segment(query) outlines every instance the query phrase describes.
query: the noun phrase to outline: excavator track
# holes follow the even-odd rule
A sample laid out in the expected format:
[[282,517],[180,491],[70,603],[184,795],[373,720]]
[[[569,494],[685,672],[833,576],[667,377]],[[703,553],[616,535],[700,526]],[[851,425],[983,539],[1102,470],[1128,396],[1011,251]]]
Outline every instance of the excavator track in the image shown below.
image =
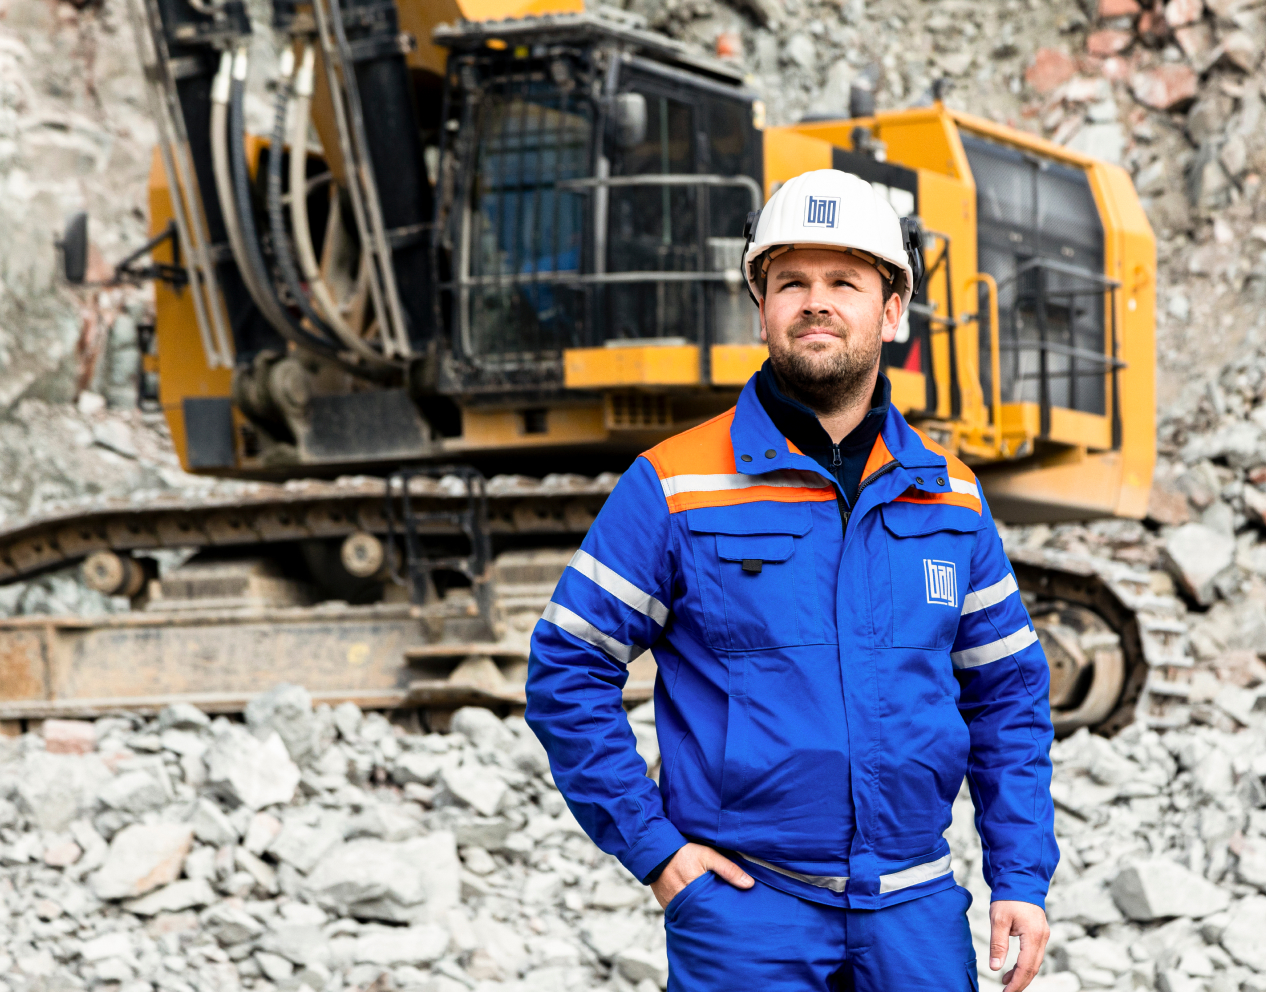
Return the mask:
[[[228,602],[192,601],[188,609],[151,607],[94,619],[29,617],[0,621],[0,674],[7,688],[0,702],[0,721],[95,715],[116,710],[151,711],[181,699],[218,711],[239,711],[251,694],[287,678],[303,679],[319,701],[353,700],[369,708],[423,707],[439,712],[472,702],[504,709],[522,706],[528,636],[566,562],[619,478],[615,475],[496,476],[486,481],[486,531],[491,538],[524,535],[489,563],[487,579],[494,595],[491,613],[465,588],[420,603],[386,602],[357,606],[330,601],[246,607]],[[398,532],[400,489],[379,478],[352,477],[326,481],[231,485],[204,495],[162,493],[62,507],[0,527],[0,584],[30,579],[107,551],[126,557],[161,550],[219,551],[245,559],[267,559],[271,545]],[[1148,574],[1113,563],[1024,549],[1009,554],[1052,667],[1052,713],[1061,737],[1083,726],[1110,735],[1139,718],[1154,726],[1186,722],[1189,707],[1184,689],[1191,672],[1182,602],[1153,592]],[[406,484],[422,540],[461,533],[451,519],[469,498],[466,482],[457,476],[412,476]],[[631,703],[648,697],[654,678],[653,666],[633,673],[625,694]]]

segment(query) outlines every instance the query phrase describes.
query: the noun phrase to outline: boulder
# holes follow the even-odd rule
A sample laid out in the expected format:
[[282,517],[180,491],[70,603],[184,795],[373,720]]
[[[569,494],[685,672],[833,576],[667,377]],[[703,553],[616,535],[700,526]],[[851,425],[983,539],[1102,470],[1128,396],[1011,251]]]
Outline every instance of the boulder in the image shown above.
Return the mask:
[[449,935],[443,927],[430,924],[402,928],[376,929],[361,932],[356,941],[354,955],[356,962],[396,968],[401,965],[426,966],[439,959],[444,953],[449,943]]
[[185,823],[132,824],[113,836],[102,868],[88,879],[95,896],[103,900],[134,898],[173,881],[179,876],[184,860],[192,845],[194,831]]
[[284,804],[292,799],[301,775],[279,734],[272,730],[262,741],[238,725],[229,725],[218,735],[205,756],[209,784],[228,800],[255,810],[277,804]]
[[355,840],[336,847],[323,857],[307,877],[304,889],[312,900],[339,913],[363,919],[376,919],[394,922],[435,919],[458,903],[460,891],[460,867],[453,834],[442,831],[396,843],[370,839]]
[[1171,532],[1166,539],[1163,551],[1164,561],[1172,575],[1191,596],[1202,605],[1211,605],[1216,598],[1215,578],[1233,564],[1236,547],[1234,538],[1197,523],[1187,523]]
[[1266,896],[1255,896],[1238,901],[1230,911],[1227,924],[1220,937],[1222,946],[1236,961],[1262,974],[1266,974],[1266,922]]
[[1230,900],[1229,894],[1189,869],[1165,858],[1157,858],[1128,865],[1118,873],[1111,883],[1111,894],[1119,909],[1131,920],[1146,922],[1173,917],[1199,918],[1226,909]]
[[282,740],[291,758],[297,763],[302,764],[314,758],[319,750],[318,727],[313,710],[310,693],[302,686],[283,683],[250,700],[244,714],[247,724],[258,737],[266,739],[270,732],[276,732]]

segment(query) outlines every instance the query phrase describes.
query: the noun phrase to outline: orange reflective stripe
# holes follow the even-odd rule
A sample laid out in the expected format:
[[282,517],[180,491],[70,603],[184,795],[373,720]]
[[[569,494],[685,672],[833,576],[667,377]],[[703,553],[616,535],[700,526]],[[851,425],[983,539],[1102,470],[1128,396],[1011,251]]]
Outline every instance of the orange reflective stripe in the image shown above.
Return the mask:
[[928,505],[934,504],[959,506],[973,510],[978,514],[982,513],[982,503],[978,498],[965,494],[951,492],[947,493],[930,493],[921,491],[912,487],[893,501],[896,502],[905,502]]
[[805,454],[789,439],[785,439],[787,442],[789,452],[793,454],[801,455]]
[[724,413],[700,425],[667,439],[645,453],[661,481],[672,476],[687,474],[734,474],[737,470],[729,431],[736,411],[732,408]]
[[863,481],[875,472],[890,462],[895,461],[887,446],[881,433],[877,436],[861,475]]
[[926,435],[922,430],[911,427],[928,450],[940,455],[946,459],[948,473],[951,478],[978,485],[978,479],[968,466],[942,446]]
[[765,486],[754,486],[737,490],[682,492],[666,498],[670,514],[686,510],[709,507],[732,506],[762,501],[785,503],[793,503],[817,501],[833,502],[835,497],[834,488],[796,488]]

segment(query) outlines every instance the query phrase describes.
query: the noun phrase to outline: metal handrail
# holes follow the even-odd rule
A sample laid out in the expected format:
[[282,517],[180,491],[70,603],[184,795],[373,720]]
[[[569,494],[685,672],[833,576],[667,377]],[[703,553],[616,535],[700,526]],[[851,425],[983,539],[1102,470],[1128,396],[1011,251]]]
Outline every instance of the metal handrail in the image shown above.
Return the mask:
[[763,194],[758,184],[747,175],[727,176],[716,174],[647,174],[645,175],[606,177],[588,177],[580,179],[564,180],[555,185],[560,189],[573,188],[577,189],[625,187],[644,185],[663,186],[691,185],[746,188],[752,196],[753,210],[759,210],[763,203]]
[[1008,341],[999,345],[1003,350],[1016,351],[1035,351],[1040,350],[1052,353],[1066,355],[1098,364],[1103,368],[1123,369],[1128,367],[1128,363],[1115,357],[1088,349],[1080,348],[1050,342],[1030,341]]
[[[1098,272],[1039,256],[1032,258],[1018,266],[1014,273],[997,284],[1001,288],[1015,281],[1024,273],[1036,269],[1042,269],[1087,280],[1095,283],[1100,287],[1099,291],[1106,291],[1119,288],[1121,283]],[[1057,291],[1062,295],[1068,295],[1069,290]]]
[[[964,286],[965,291],[982,282],[987,286],[989,301],[991,384],[991,407],[992,445],[996,456],[1002,452],[1001,409],[1000,334],[998,299],[998,285],[993,276],[987,273],[978,273],[969,277]],[[972,316],[979,327],[979,311]]]

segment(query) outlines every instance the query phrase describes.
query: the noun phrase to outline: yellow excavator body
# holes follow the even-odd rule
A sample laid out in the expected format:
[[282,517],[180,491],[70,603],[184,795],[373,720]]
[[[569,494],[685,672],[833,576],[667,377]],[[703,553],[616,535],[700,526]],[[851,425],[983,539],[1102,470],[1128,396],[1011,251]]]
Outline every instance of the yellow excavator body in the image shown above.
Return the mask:
[[[224,0],[213,17],[184,0],[149,4],[141,52],[160,130],[148,195],[156,285],[156,353],[145,356],[183,468],[197,474],[259,481],[244,492],[126,501],[51,513],[0,528],[0,583],[79,563],[93,589],[132,598],[133,612],[100,619],[0,623],[0,665],[10,676],[0,721],[155,708],[177,700],[229,712],[280,677],[303,681],[323,701],[426,708],[438,722],[457,705],[521,706],[528,634],[618,475],[641,451],[730,407],[768,355],[740,271],[747,224],[779,185],[809,169],[840,168],[871,183],[920,236],[926,277],[882,363],[904,416],[973,466],[1000,521],[1045,522],[1145,515],[1154,461],[1155,238],[1123,169],[941,104],[878,112],[864,98],[839,118],[766,128],[764,105],[736,66],[701,56],[618,11],[586,11],[579,0],[320,0],[278,9],[290,45],[282,60],[271,134],[245,133],[250,24],[240,0]],[[1019,553],[1012,561],[1052,667],[1051,701],[1058,732],[1121,727],[1146,700],[1149,671],[1170,679],[1182,666],[1182,625],[1142,575],[1111,575]],[[627,701],[648,699],[656,674],[651,651],[630,668]],[[164,574],[147,554],[161,548],[197,552],[186,565]]]

